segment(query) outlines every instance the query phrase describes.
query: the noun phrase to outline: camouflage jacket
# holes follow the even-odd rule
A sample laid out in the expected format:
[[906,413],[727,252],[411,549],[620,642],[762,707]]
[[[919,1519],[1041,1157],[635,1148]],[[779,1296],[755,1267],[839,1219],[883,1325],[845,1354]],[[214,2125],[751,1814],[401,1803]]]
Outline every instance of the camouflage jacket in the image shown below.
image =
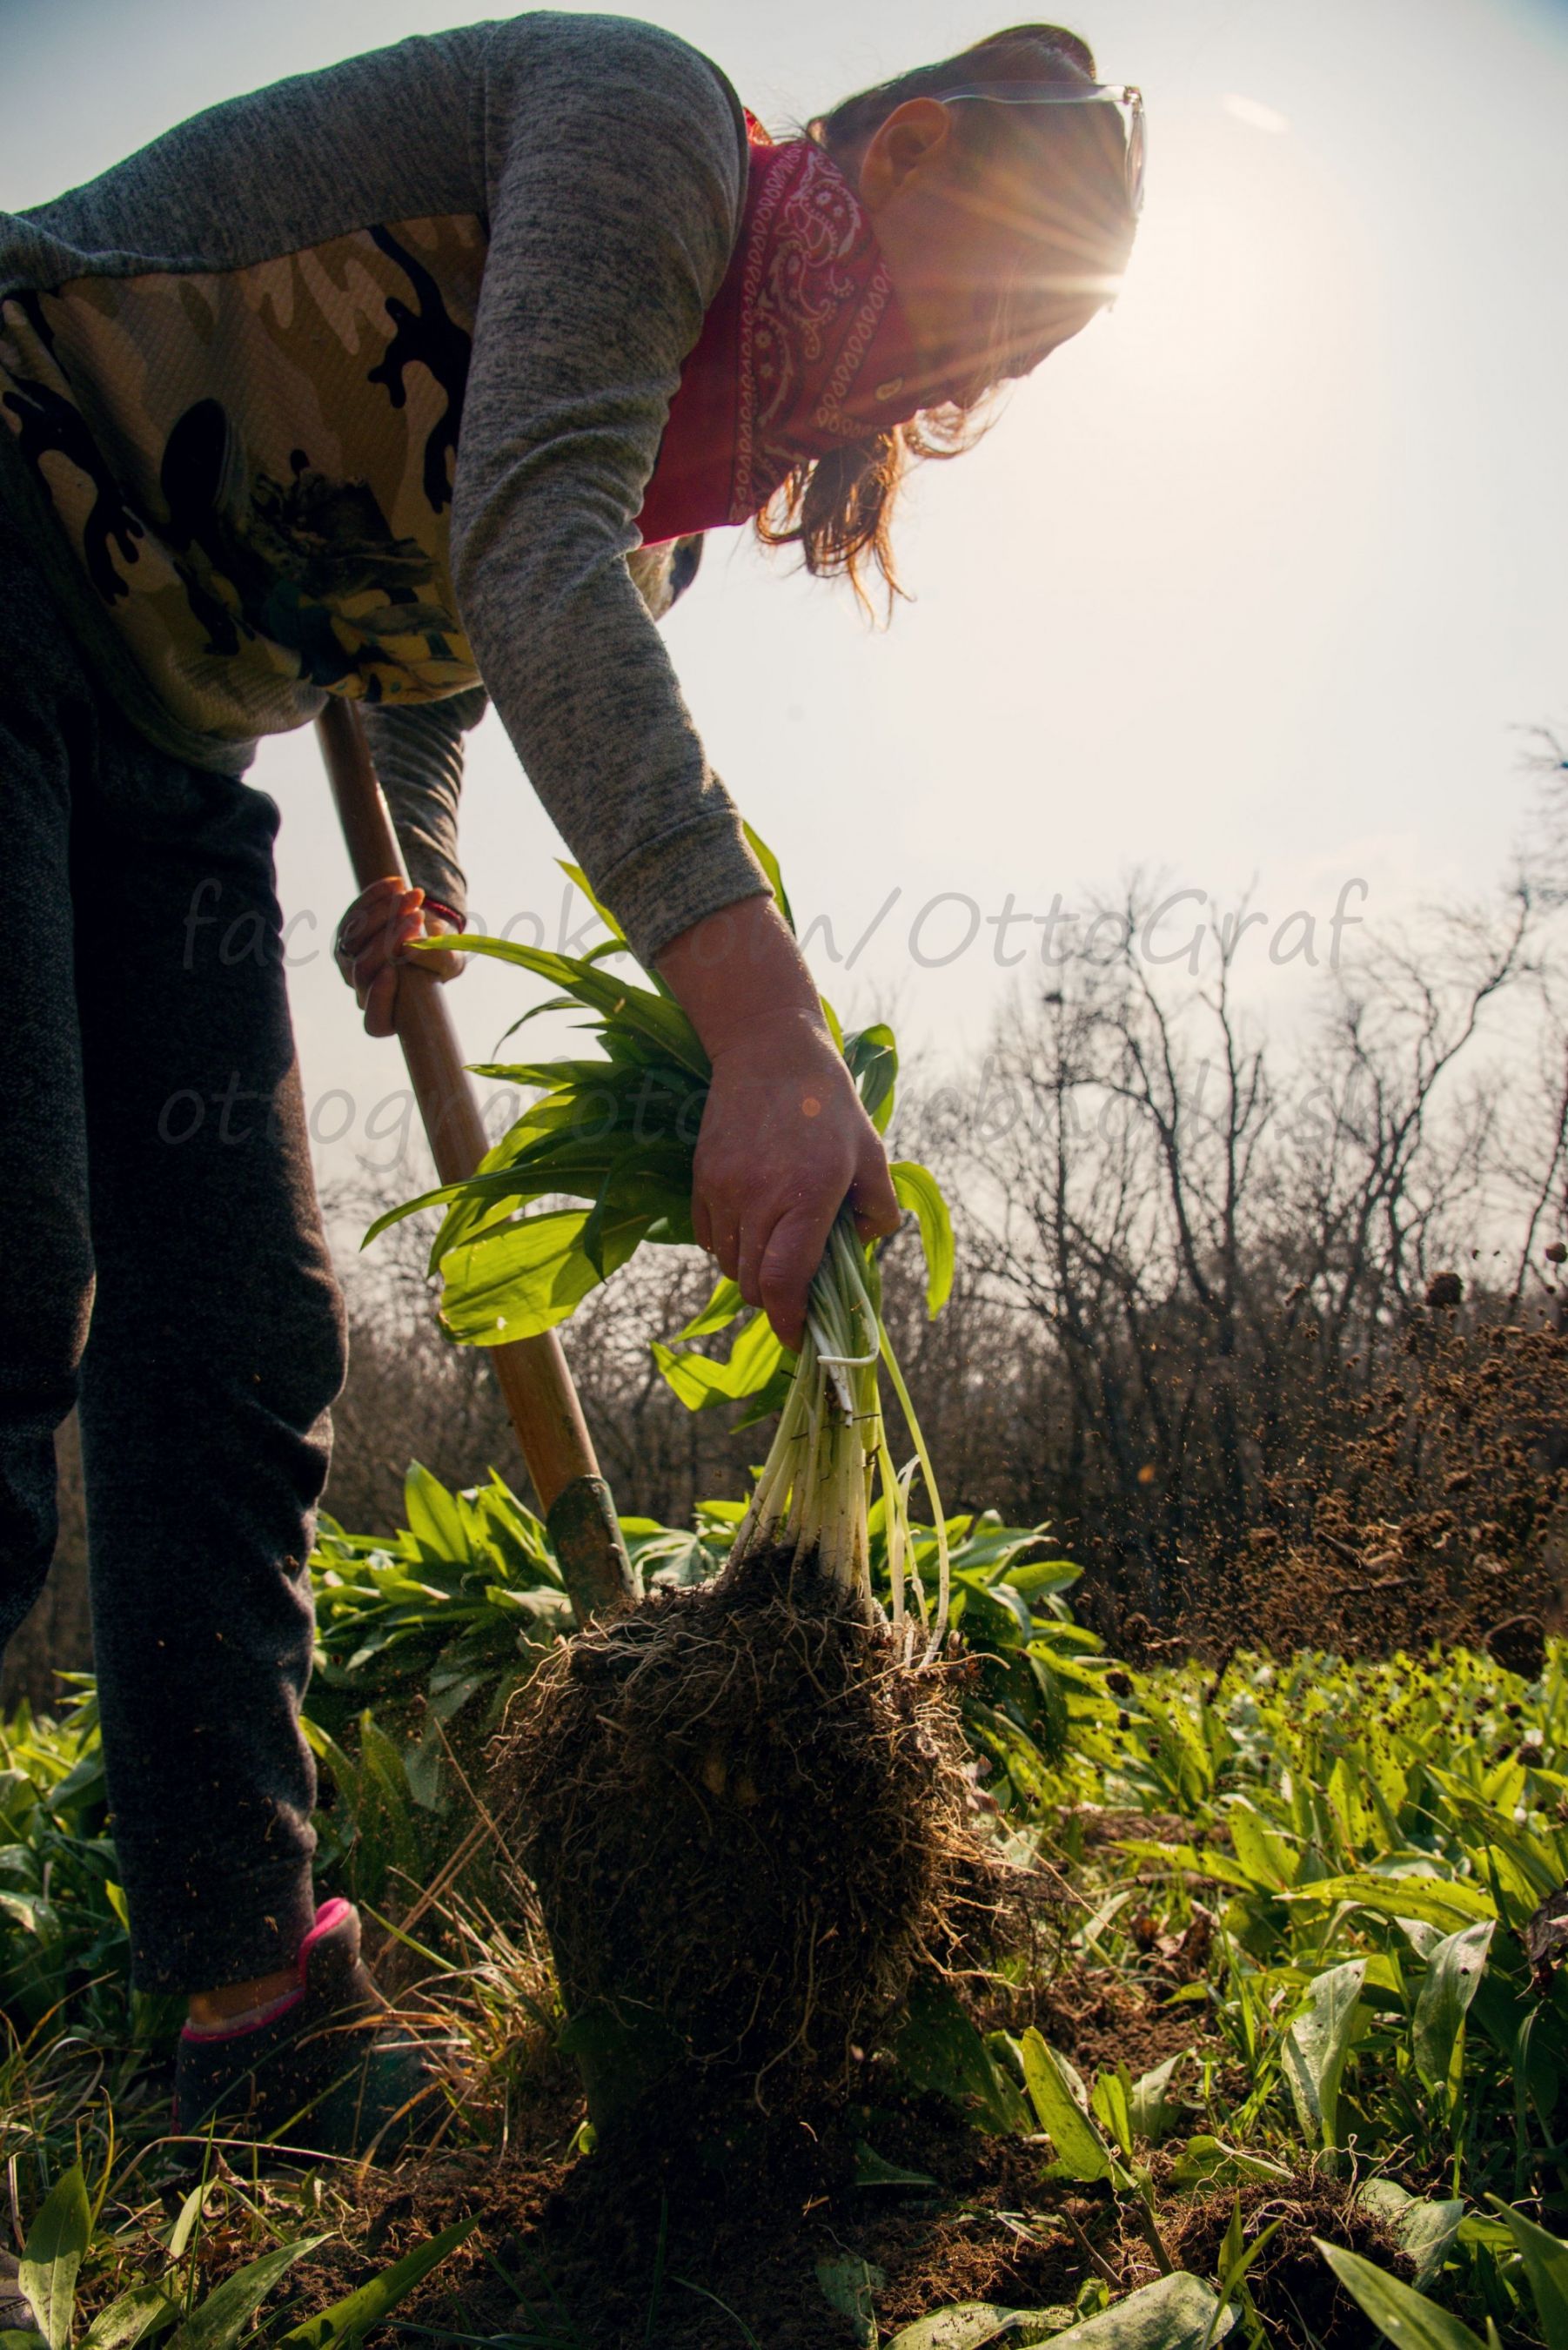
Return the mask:
[[679,370],[726,271],[743,197],[746,134],[738,100],[716,67],[673,36],[626,18],[538,13],[404,43],[213,109],[58,201],[0,220],[0,497],[31,526],[63,607],[130,720],[192,764],[241,774],[259,736],[306,723],[335,692],[360,702],[408,838],[422,831],[427,885],[452,895],[461,735],[490,694],[547,810],[645,959],[704,913],[765,889],[728,795],[710,769],[628,556]]

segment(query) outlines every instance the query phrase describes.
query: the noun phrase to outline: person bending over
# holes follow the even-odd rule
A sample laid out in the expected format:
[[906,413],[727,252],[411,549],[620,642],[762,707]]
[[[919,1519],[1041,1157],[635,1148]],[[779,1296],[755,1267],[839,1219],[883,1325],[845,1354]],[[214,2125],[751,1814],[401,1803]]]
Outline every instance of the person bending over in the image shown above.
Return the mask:
[[715,64],[662,29],[615,16],[536,13],[411,40],[216,107],[57,201],[0,220],[0,835],[26,951],[7,958],[0,1038],[0,1158],[14,1248],[0,1303],[0,1638],[36,1597],[56,1539],[53,1430],[79,1399],[104,1762],[138,1986],[189,1995],[177,2116],[344,2148],[367,2142],[421,2085],[421,2057],[378,2026],[350,1906],[315,1899],[312,1773],[298,1720],[313,1640],[307,1560],[345,1333],[313,1191],[274,890],[275,804],[244,780],[257,738],[305,725],[337,693],[363,712],[408,862],[349,910],[342,957],[384,1034],[408,939],[462,921],[454,815],[463,732],[488,694],[538,795],[633,945],[687,1009],[713,1064],[692,1203],[697,1236],[793,1343],[825,1237],[846,1197],[868,1236],[898,1221],[888,1169],[727,791],[709,766],[650,612],[674,585],[658,551],[746,521],[821,576],[895,582],[889,522],[909,465],[965,446],[984,397],[1075,334],[1112,296],[1134,234],[1143,140],[1137,93],[1098,87],[1090,52],[1060,27],[1026,25],[850,98],[797,133],[770,140]]

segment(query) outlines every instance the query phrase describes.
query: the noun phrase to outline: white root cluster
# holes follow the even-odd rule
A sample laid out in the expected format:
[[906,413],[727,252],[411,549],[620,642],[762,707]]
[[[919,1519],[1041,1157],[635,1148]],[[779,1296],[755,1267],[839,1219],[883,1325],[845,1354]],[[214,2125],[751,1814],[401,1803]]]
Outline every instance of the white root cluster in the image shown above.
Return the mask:
[[[875,1484],[880,1479],[895,1631],[914,1633],[908,1607],[910,1595],[927,1633],[927,1657],[935,1656],[945,1635],[950,1598],[950,1559],[946,1530],[929,1453],[867,1283],[865,1256],[847,1209],[836,1220],[810,1294],[806,1331],[774,1440],[734,1544],[736,1560],[756,1548],[782,1546],[794,1560],[815,1555],[818,1569],[871,1607],[870,1519]],[[935,1523],[940,1582],[933,1612],[919,1582],[909,1528],[909,1491],[918,1470],[924,1477]],[[893,1465],[881,1411],[878,1363],[886,1366],[915,1442],[916,1455],[900,1476]]]

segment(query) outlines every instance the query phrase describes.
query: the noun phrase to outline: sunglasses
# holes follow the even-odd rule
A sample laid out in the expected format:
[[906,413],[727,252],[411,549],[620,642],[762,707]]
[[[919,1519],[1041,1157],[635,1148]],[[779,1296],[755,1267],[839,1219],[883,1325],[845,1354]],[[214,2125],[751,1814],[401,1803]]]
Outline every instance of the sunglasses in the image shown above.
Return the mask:
[[1075,105],[1093,103],[1115,103],[1125,118],[1127,188],[1128,201],[1135,218],[1141,211],[1144,195],[1147,135],[1141,90],[1131,85],[1090,85],[1078,87],[1058,84],[1032,85],[1020,83],[980,88],[962,88],[935,93],[943,103],[980,99],[1001,105]]

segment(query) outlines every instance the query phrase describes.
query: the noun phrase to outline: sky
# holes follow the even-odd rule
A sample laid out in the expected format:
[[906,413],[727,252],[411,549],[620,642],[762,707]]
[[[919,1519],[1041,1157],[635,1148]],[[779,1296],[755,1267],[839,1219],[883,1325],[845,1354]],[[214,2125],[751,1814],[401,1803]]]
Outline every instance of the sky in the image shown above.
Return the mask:
[[[1377,926],[1433,898],[1483,890],[1506,868],[1531,798],[1525,731],[1568,719],[1568,4],[1541,0],[1085,0],[1068,14],[1108,78],[1141,86],[1150,125],[1147,213],[1116,307],[1012,393],[989,438],[961,462],[923,469],[902,524],[900,563],[913,596],[883,635],[867,630],[845,590],[805,579],[737,532],[718,536],[667,637],[715,766],[784,863],[820,984],[846,1010],[894,1007],[906,1039],[972,1067],[1005,991],[1029,983],[1074,910],[1139,869],[1181,898],[1157,940],[1181,976],[1193,923],[1251,893],[1261,912],[1240,962],[1262,1019],[1302,1021],[1323,1001],[1334,909]],[[0,0],[0,206],[18,210],[90,176],[203,105],[471,14],[450,0]],[[365,1040],[325,948],[352,889],[310,733],[266,743],[251,777],[284,808],[279,859],[301,1058],[324,1174],[387,1163],[409,1130],[395,1047]],[[763,118],[782,124],[1011,21],[980,0],[794,0],[788,8],[670,0],[642,12],[709,52]],[[492,927],[562,942],[558,842],[493,718],[472,740],[462,834],[473,906]],[[468,972],[452,997],[467,1050],[480,1058],[528,999],[512,973]]]

